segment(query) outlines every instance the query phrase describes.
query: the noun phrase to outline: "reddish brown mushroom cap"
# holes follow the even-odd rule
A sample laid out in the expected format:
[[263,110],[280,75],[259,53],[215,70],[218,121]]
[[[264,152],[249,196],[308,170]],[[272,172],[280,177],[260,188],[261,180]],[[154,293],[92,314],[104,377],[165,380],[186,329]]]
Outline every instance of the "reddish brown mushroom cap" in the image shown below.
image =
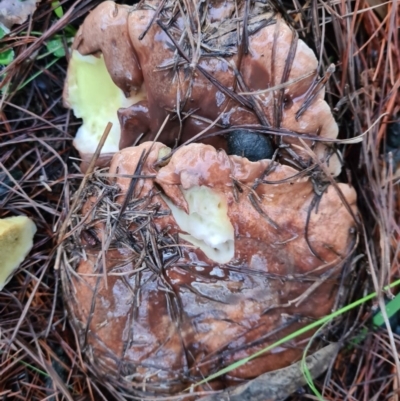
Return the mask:
[[[270,161],[250,162],[244,158],[231,156],[208,145],[193,144],[176,151],[164,167],[157,167],[157,161],[169,151],[161,143],[145,143],[137,147],[124,149],[114,156],[109,173],[118,191],[109,186],[97,190],[93,187],[81,214],[86,220],[76,228],[86,255],[79,263],[76,274],[71,279],[74,296],[70,305],[76,326],[81,330],[81,341],[98,374],[114,378],[120,385],[160,393],[174,393],[227,365],[258,350],[303,326],[311,319],[317,319],[329,313],[334,305],[341,273],[354,245],[355,191],[346,185],[329,186],[320,198],[316,209],[311,207],[316,200],[312,182],[307,178],[291,179],[297,170]],[[226,263],[215,262],[198,244],[182,239],[187,234],[197,237],[196,227],[190,232],[182,230],[175,210],[192,215],[197,214],[196,196],[210,196],[199,203],[213,205],[215,196],[225,208],[214,220],[232,225],[234,246],[232,258]],[[288,365],[300,357],[303,347],[296,339],[212,382],[213,388],[221,388]],[[109,250],[101,251],[98,246],[108,240],[117,215],[119,218]],[[103,253],[106,258],[106,280],[98,265]],[[129,201],[124,200],[133,180],[137,180]],[[92,240],[82,234],[90,229]],[[121,204],[127,207],[119,217]]]
[[[236,42],[237,28],[234,2],[216,1],[209,4],[201,28],[203,45],[199,58],[194,57],[193,42],[181,47],[189,53],[183,54],[176,49],[176,42],[191,35],[185,32],[190,12],[184,10],[174,17],[174,0],[166,2],[163,11],[159,15],[160,23],[165,25],[173,16],[174,26],[168,33],[155,22],[149,27],[158,4],[149,0],[131,8],[108,1],[104,2],[91,13],[80,29],[74,43],[74,49],[84,55],[93,54],[102,54],[112,81],[127,94],[146,86],[146,97],[118,110],[121,127],[119,149],[135,144],[140,136],[142,142],[154,139],[165,119],[170,115],[170,120],[158,139],[169,146],[185,142],[209,126],[212,121],[218,123],[206,133],[212,134],[225,127],[262,125],[279,130],[288,130],[300,135],[305,134],[315,136],[317,140],[334,139],[338,136],[338,129],[329,107],[324,100],[324,90],[314,91],[318,62],[313,52],[294,32],[278,14],[273,14],[268,7],[257,4],[251,5],[249,21],[249,49],[239,66],[239,49]],[[317,142],[313,150],[320,161],[328,166],[328,171],[335,176],[340,173],[341,166],[338,158],[331,148],[331,143]],[[303,169],[311,160],[308,152],[291,145],[291,153],[285,152],[285,158],[290,154]],[[225,137],[213,136],[199,140],[217,147],[226,149]],[[283,135],[282,140],[277,139],[276,144],[302,145],[297,139]],[[217,49],[228,54],[224,57],[211,57],[207,49]],[[238,2],[239,19],[244,17],[244,2]],[[239,85],[232,64],[239,70],[242,78]],[[253,95],[240,93],[250,91]]]
[[143,81],[143,77],[135,50],[130,41],[127,28],[128,18],[131,11],[131,7],[123,5],[118,5],[111,1],[104,1],[86,17],[84,24],[82,24],[75,37],[72,49],[78,49],[82,55],[98,55],[100,52],[104,57],[107,68],[111,73],[111,77],[116,85],[122,89],[128,96],[133,91],[140,89]]

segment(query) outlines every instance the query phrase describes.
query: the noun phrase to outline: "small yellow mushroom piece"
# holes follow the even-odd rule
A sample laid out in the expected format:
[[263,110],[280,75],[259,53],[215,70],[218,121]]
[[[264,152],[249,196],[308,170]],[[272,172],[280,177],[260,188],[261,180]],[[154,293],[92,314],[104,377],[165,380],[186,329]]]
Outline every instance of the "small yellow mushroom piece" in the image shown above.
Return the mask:
[[22,216],[18,216],[0,219],[0,290],[2,290],[9,280],[14,272],[23,261],[32,248],[33,246],[33,238],[37,230],[35,224],[28,217]]

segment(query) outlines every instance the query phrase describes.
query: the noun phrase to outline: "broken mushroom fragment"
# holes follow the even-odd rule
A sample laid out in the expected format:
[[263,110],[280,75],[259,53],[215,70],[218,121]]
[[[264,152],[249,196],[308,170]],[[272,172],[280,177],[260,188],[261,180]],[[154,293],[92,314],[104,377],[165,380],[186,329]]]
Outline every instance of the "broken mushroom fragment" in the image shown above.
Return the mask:
[[32,220],[24,216],[17,216],[0,219],[0,289],[1,291],[11,278],[12,275],[22,262],[33,247],[33,238],[36,232],[36,227]]
[[[218,0],[208,3],[197,1],[188,9],[177,0],[167,0],[160,5],[157,1],[147,0],[131,7],[118,5],[111,1],[104,1],[90,13],[76,35],[65,88],[66,104],[73,108],[76,115],[83,116],[85,129],[81,129],[75,144],[82,156],[93,153],[96,147],[96,142],[103,132],[106,120],[116,121],[118,115],[120,125],[115,123],[112,135],[112,148],[106,146],[103,152],[111,151],[154,139],[165,119],[170,119],[158,140],[171,147],[189,140],[204,130],[204,135],[196,140],[227,150],[227,135],[217,135],[222,128],[236,130],[244,127],[251,132],[252,127],[265,128],[265,134],[273,135],[275,146],[281,148],[279,155],[282,160],[292,158],[292,164],[301,170],[314,161],[298,139],[287,134],[311,136],[315,141],[308,140],[320,162],[325,164],[333,176],[340,174],[341,164],[330,143],[322,142],[337,138],[338,129],[329,107],[324,100],[324,88],[317,75],[318,62],[313,52],[286,23],[279,14],[273,12],[267,3],[250,2],[248,13],[244,12],[247,2]],[[92,81],[100,96],[85,88],[85,82],[79,83],[77,91],[86,95],[71,101],[68,95],[80,68],[84,68],[88,75],[97,68],[97,63],[76,63],[83,57],[95,57],[104,61],[110,80],[126,95],[125,103],[105,102],[100,119],[97,105],[100,98],[105,99],[101,92],[104,83],[93,72]],[[243,29],[242,19],[247,20],[248,49],[243,50],[241,40]],[[234,149],[235,154],[242,155],[241,150]],[[196,30],[201,28],[201,36]],[[87,114],[82,112],[87,106]]]
[[[314,190],[314,184],[307,176],[299,178],[296,169],[269,160],[251,161],[204,144],[191,144],[178,150],[160,167],[158,161],[171,151],[164,144],[147,142],[137,146],[119,151],[113,157],[106,182],[97,176],[85,190],[82,203],[74,213],[77,218],[71,225],[73,236],[67,250],[62,271],[64,295],[83,350],[97,375],[128,391],[138,394],[175,394],[222,368],[257,351],[313,321],[331,312],[336,300],[340,279],[354,247],[356,203],[355,191],[346,184],[329,185],[318,195]],[[251,380],[263,373],[285,367],[299,359],[306,344],[307,335],[303,335],[210,382],[214,390]]]
[[[96,56],[90,55],[83,56],[78,51],[74,50],[71,55],[69,66],[69,72],[64,92],[64,103],[73,109],[75,116],[83,119],[83,124],[78,130],[74,142],[74,146],[80,153],[84,161],[88,161],[96,148],[109,121],[113,124],[102,150],[104,158],[108,161],[119,148],[120,132],[121,128],[118,120],[117,111],[122,107],[127,107],[145,98],[144,89],[126,97],[121,89],[115,85],[107,71],[103,55]],[[111,155],[107,160],[107,154]]]

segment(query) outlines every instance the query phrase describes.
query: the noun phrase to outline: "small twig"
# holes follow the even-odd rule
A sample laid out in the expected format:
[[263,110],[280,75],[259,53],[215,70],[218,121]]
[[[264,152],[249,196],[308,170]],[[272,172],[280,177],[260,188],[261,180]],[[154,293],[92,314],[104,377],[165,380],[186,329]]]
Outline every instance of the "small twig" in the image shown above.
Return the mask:
[[166,0],[161,0],[155,12],[151,18],[148,24],[144,30],[139,36],[139,41],[141,41],[145,36],[146,35],[156,19],[158,17],[166,2]]

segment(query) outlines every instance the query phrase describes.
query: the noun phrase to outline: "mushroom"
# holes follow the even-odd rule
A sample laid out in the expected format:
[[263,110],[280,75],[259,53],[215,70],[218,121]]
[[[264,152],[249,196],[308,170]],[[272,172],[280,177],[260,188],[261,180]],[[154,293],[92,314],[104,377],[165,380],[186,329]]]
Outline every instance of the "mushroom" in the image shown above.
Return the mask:
[[[88,15],[75,37],[64,95],[66,105],[74,110],[75,114],[83,118],[83,123],[74,142],[84,161],[93,153],[107,122],[112,121],[114,126],[103,150],[104,154],[155,138],[165,119],[170,119],[158,139],[170,147],[184,143],[206,130],[200,141],[239,155],[248,156],[235,145],[244,142],[234,138],[229,145],[229,130],[240,136],[250,134],[259,142],[260,128],[264,129],[263,135],[274,135],[275,147],[279,147],[282,161],[291,157],[295,166],[301,170],[314,161],[296,136],[308,135],[308,147],[314,144],[313,149],[319,160],[334,177],[340,173],[341,165],[331,143],[338,134],[338,127],[324,98],[324,88],[317,75],[318,62],[313,52],[286,23],[281,16],[270,9],[268,4],[250,2],[248,13],[245,12],[247,1],[237,1],[237,15],[234,1],[194,2],[194,9],[188,10],[177,0],[168,0],[162,3],[147,0],[131,7],[118,5],[111,1],[104,1]],[[237,43],[237,36],[242,37],[243,24],[237,24],[247,16],[248,49]],[[112,102],[105,93],[106,88],[113,88]],[[217,134],[224,128],[225,136]],[[201,39],[196,31],[201,28]]]
[[[190,144],[173,152],[161,142],[146,142],[137,146],[124,149],[114,154],[105,183],[98,176],[86,190],[73,228],[74,240],[62,271],[66,301],[78,336],[95,373],[128,391],[143,393],[173,394],[230,364],[257,351],[312,321],[330,313],[335,304],[341,275],[355,244],[356,195],[354,189],[345,184],[329,185],[316,194],[313,181],[307,176],[300,177],[294,168],[269,160],[251,161],[205,144]],[[212,381],[212,389],[219,389],[255,378],[263,373],[285,367],[298,360],[305,346],[307,337],[303,335]]]
[[16,216],[0,219],[0,289],[1,291],[11,278],[12,275],[22,262],[33,247],[33,238],[36,232],[36,227],[32,220],[25,216]]

